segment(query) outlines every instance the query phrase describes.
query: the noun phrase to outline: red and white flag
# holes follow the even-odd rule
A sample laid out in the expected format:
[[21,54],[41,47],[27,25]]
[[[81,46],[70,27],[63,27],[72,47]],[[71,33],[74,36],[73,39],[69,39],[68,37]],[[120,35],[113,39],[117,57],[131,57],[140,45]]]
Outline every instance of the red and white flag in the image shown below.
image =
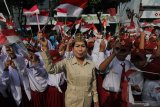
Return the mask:
[[92,23],[93,33],[95,36],[98,34],[98,31],[95,25]]
[[6,18],[4,17],[3,13],[0,13],[0,21],[6,22]]
[[12,43],[10,44],[17,42],[17,41],[21,41],[20,37],[18,35],[15,31],[14,29],[2,29],[2,33],[1,31],[2,37],[1,35],[0,39],[1,37],[0,44],[7,44],[10,43],[8,44]]
[[[39,15],[38,13],[39,24],[42,25],[46,24],[49,18],[49,12],[45,10],[41,10],[40,13]],[[30,25],[37,25],[37,18],[35,14],[34,15],[28,16],[27,17],[27,23],[25,24]]]
[[31,26],[30,25],[26,25],[25,28],[27,31],[31,30]]
[[80,30],[82,33],[87,31],[91,29],[92,27],[92,25],[90,24],[84,24],[83,27],[82,25]]
[[58,8],[56,9],[57,13],[57,16],[64,17],[68,16],[67,15],[67,9],[65,8]]
[[157,26],[160,26],[160,19],[155,19],[157,20],[153,20],[153,24]]
[[67,11],[67,17],[79,17],[83,11],[84,8],[86,7],[89,0],[62,0],[59,6],[58,7],[57,6],[55,10],[59,9],[58,8],[62,9],[66,9]]
[[30,9],[23,9],[23,13],[24,15],[28,15],[39,14],[40,12],[37,5],[32,6]]
[[75,27],[76,29],[80,29],[79,28],[82,21],[82,18],[78,20],[74,23],[76,24]]

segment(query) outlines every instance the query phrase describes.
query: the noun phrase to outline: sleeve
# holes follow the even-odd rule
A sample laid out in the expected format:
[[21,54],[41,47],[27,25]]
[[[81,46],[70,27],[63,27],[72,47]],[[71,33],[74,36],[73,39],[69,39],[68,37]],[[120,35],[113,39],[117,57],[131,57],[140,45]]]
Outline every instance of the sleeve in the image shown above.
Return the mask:
[[98,97],[97,86],[97,82],[95,72],[95,67],[93,70],[93,76],[92,89],[93,100],[94,102],[98,102]]
[[93,58],[93,62],[94,62],[97,69],[99,70],[99,67],[101,63],[105,60],[105,56],[104,52],[99,52],[97,57],[96,58],[94,54]]
[[49,53],[47,50],[46,52],[44,51],[39,53],[41,54],[41,55],[44,62],[44,64],[45,68],[48,73],[55,74],[60,73],[65,71],[65,68],[64,70],[66,61],[65,59],[55,64],[53,64]]
[[3,72],[1,78],[1,79],[3,86],[7,87],[9,83],[10,78],[9,77],[9,69],[7,72],[7,70]]

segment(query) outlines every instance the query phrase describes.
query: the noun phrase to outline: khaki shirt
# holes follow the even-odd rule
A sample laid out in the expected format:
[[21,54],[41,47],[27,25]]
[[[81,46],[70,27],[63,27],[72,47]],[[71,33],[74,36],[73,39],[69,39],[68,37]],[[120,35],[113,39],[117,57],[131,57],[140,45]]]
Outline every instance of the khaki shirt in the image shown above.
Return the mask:
[[45,65],[46,68],[49,73],[58,73],[63,72],[66,74],[67,80],[67,89],[65,95],[65,107],[91,107],[92,97],[93,99],[93,101],[96,102],[98,101],[98,97],[96,85],[95,67],[93,63],[89,60],[85,59],[84,63],[82,65],[78,63],[75,57],[69,59],[65,59],[57,63],[53,66],[49,57],[50,56],[48,52],[41,52],[42,57],[44,61]]

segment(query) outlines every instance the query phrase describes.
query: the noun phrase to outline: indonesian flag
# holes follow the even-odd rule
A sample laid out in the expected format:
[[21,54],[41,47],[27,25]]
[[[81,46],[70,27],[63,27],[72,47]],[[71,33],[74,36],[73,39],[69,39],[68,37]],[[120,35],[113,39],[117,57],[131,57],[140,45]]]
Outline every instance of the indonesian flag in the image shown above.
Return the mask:
[[93,33],[95,35],[99,34],[98,33],[98,31],[95,25],[92,23]]
[[0,33],[0,45],[3,45],[7,43],[7,39],[6,38],[2,33],[1,31]]
[[146,28],[144,32],[146,33],[144,34],[150,35],[153,29],[154,28]]
[[[41,10],[40,13],[39,15],[38,13],[39,24],[42,25],[46,24],[49,18],[49,12],[45,10]],[[35,14],[33,15],[27,16],[27,23],[25,24],[30,25],[37,25],[37,18]]]
[[67,15],[67,9],[65,8],[58,8],[56,9],[57,13],[57,16],[64,17],[68,16]]
[[55,8],[57,9],[54,10],[60,9],[58,8],[63,9],[67,10],[67,17],[79,17],[83,11],[84,8],[86,7],[89,0],[62,0],[59,6]]
[[78,29],[79,28],[82,21],[82,17],[81,19],[76,21],[75,24],[76,22],[75,28]]
[[24,15],[28,15],[39,14],[40,13],[37,5],[32,6],[30,9],[23,9],[23,13]]
[[0,21],[6,22],[6,18],[4,17],[3,13],[0,13]]
[[0,37],[0,43],[1,45],[6,44],[10,44],[14,43],[18,41],[22,41],[21,40],[18,35],[15,31],[14,29],[2,29],[2,31]]
[[25,28],[27,31],[31,30],[31,26],[30,25],[26,25]]
[[91,29],[92,27],[92,25],[90,24],[84,24],[83,27],[82,25],[80,30],[82,33],[87,31]]
[[153,24],[157,25],[155,26],[160,26],[160,19],[157,19],[153,21]]
[[147,22],[143,22],[142,24],[141,22],[141,27],[144,27],[149,26],[151,25]]

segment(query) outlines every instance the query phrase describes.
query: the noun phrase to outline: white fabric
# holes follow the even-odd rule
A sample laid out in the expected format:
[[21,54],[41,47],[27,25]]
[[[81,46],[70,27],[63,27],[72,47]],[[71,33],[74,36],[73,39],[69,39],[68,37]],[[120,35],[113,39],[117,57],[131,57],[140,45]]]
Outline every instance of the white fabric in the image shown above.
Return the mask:
[[[130,62],[126,60],[122,62],[123,61],[120,61],[115,57],[109,65],[107,69],[106,68],[106,72],[109,74],[106,74],[104,81],[103,79],[102,87],[107,90],[110,91],[115,92],[119,92],[121,91],[120,86],[121,77],[122,71],[122,66],[119,64],[124,63],[125,63],[125,71],[127,71],[131,68],[131,64]],[[98,60],[98,61],[102,62],[103,61]],[[104,58],[103,60],[105,60]]]
[[31,90],[40,92],[44,92],[46,89],[48,85],[47,84],[47,80],[48,76],[46,70],[42,67],[44,66],[38,65],[37,65],[33,67],[28,68],[30,69],[27,68],[28,75],[30,84]]
[[8,83],[7,83],[9,80],[9,75],[7,74],[6,76],[6,72],[3,72],[0,77],[0,93],[4,96],[2,97],[6,97],[4,98],[8,97],[7,93],[6,92],[7,86],[8,88]]
[[10,67],[9,73],[10,83],[9,85],[14,99],[15,100],[17,105],[20,105],[22,98],[21,85],[19,75],[17,70]]
[[[128,76],[130,77],[128,77],[130,81],[129,81],[131,85],[136,86],[134,85],[138,85],[141,90],[142,90],[144,81],[143,75],[140,71],[139,73],[137,69],[137,72],[133,73],[130,75]],[[135,95],[138,95],[142,93],[142,92],[133,91],[134,96]]]
[[[47,78],[48,85],[57,87],[57,89],[60,90],[58,91],[62,93],[62,91],[59,86],[60,86],[61,79],[65,79],[63,77],[64,73],[62,72],[63,73],[55,74],[49,74],[48,76],[48,80]],[[63,84],[62,82],[61,84]]]
[[144,84],[142,95],[142,100],[149,103],[151,106],[160,106],[160,91],[157,91],[156,88],[160,88],[160,80],[151,80],[153,81],[149,80],[146,80]]
[[26,61],[25,60],[27,59],[25,59],[21,56],[16,55],[18,56],[14,59],[13,60],[18,70],[19,75],[21,83],[23,86],[26,94],[29,100],[31,100],[31,92],[29,82],[28,75],[26,70],[27,64],[26,66]]

